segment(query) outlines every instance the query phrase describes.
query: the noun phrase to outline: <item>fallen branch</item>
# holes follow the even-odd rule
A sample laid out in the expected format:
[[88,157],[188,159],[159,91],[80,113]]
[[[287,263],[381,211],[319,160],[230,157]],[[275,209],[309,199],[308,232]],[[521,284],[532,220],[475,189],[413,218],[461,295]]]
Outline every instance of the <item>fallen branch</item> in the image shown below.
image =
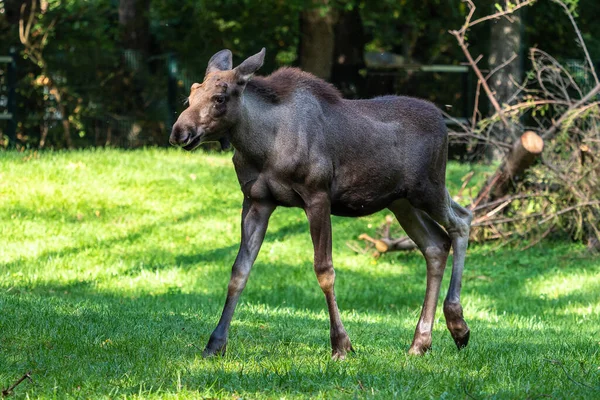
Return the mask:
[[591,202],[580,203],[570,207],[566,208],[555,213],[545,218],[541,221],[540,220],[540,224],[547,222],[553,218],[580,208],[593,206],[598,205],[600,205],[600,201],[589,201]]
[[[463,0],[469,8],[469,13],[465,19],[465,22],[460,29],[449,31],[456,39],[467,60],[478,79],[478,90],[480,85],[484,90],[489,100],[506,129],[510,128],[510,124],[497,100],[487,82],[487,79],[500,68],[493,71],[485,77],[477,65],[477,61],[473,59],[466,42],[466,32],[473,26],[488,20],[497,19],[508,16],[521,8],[532,4],[535,0],[516,1],[516,3],[509,3],[506,8],[499,11],[493,14],[482,17],[473,21],[471,20],[476,9],[476,7],[472,0]],[[499,66],[501,68],[513,60],[511,59]],[[476,127],[473,124],[472,128]]]
[[555,122],[553,122],[552,126],[542,135],[542,139],[546,140],[553,137],[560,127],[565,120],[571,116],[571,112],[577,109],[592,99],[600,92],[600,84],[598,84],[585,96],[580,100],[570,106],[566,112],[562,114],[560,118]]
[[513,6],[512,8],[508,8],[504,10],[498,12],[494,14],[479,18],[474,21],[470,22],[467,27],[471,27],[482,22],[493,19],[498,19],[504,16],[505,17],[513,13],[519,9],[526,6],[533,4],[536,0],[526,0]]
[[31,371],[30,371],[26,373],[19,379],[13,385],[6,389],[2,390],[2,396],[5,397],[9,396],[17,386],[23,382],[24,380],[29,379],[32,383],[33,381],[31,378]]
[[364,233],[359,236],[359,240],[364,240],[374,244],[378,252],[383,253],[394,251],[399,251],[416,249],[418,245],[408,237],[403,237],[395,239],[383,238],[379,239],[375,239]]
[[517,221],[528,219],[542,217],[546,217],[537,224],[539,225],[543,224],[556,217],[569,212],[577,210],[581,208],[596,206],[600,206],[600,201],[591,201],[589,202],[576,204],[576,205],[563,209],[549,216],[542,212],[523,215],[520,215],[513,217],[500,218],[487,220],[472,223],[471,226],[474,227],[489,225],[511,223]]
[[477,206],[472,209],[472,211],[477,213],[481,211],[498,205],[499,204],[503,203],[508,200],[512,201],[528,199],[536,197],[548,197],[548,194],[542,194],[534,193],[532,194],[521,194],[509,196],[508,195],[499,199],[483,204]]
[[464,31],[462,34],[457,31],[449,31],[456,39],[460,47],[472,68],[478,78],[480,83],[487,95],[492,105],[503,123],[507,128],[510,126],[508,121],[505,116],[500,105],[494,96],[492,91],[485,79],[480,69],[477,67],[475,62],[467,47],[464,36]]

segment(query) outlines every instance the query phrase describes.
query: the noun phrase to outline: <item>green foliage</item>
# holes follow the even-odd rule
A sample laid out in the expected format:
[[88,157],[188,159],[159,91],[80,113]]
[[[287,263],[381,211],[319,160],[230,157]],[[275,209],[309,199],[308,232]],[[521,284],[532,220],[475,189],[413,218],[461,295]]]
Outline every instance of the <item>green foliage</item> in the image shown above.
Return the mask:
[[[178,61],[179,72],[176,78],[181,96],[185,96],[190,82],[202,79],[208,57],[223,48],[232,48],[235,63],[266,46],[268,55],[262,73],[268,73],[280,66],[297,64],[297,50],[300,39],[299,20],[301,11],[316,6],[326,13],[331,6],[341,12],[359,9],[365,31],[368,51],[392,51],[405,57],[406,62],[429,64],[456,64],[463,61],[463,56],[448,30],[459,28],[467,12],[465,3],[458,1],[422,0],[417,7],[405,0],[340,0],[325,2],[312,0],[268,1],[244,0],[184,1],[154,0],[150,3],[150,46],[148,58],[125,51],[118,23],[118,0],[49,0],[46,13],[38,13],[34,27],[37,40],[46,35],[43,53],[47,65],[34,64],[24,53],[18,63],[19,83],[18,117],[20,138],[25,144],[38,145],[41,126],[49,120],[49,143],[60,148],[63,127],[56,119],[61,118],[54,97],[42,83],[45,77],[52,77],[63,92],[66,117],[71,121],[73,131],[85,137],[74,144],[91,144],[93,135],[105,137],[110,129],[124,140],[130,136],[134,122],[141,126],[143,134],[154,143],[166,144],[165,131],[172,117],[173,100],[167,97],[168,74],[166,61],[170,54]],[[540,1],[523,11],[526,46],[537,45],[558,58],[581,58],[570,24],[551,1]],[[579,11],[578,23],[594,60],[600,59],[600,26],[595,19],[600,11],[597,0],[568,0],[569,8]],[[0,14],[0,54],[7,54],[10,45],[22,50],[18,33],[18,17],[8,21],[4,15],[9,11],[18,14],[20,1],[28,4],[30,0],[18,0],[14,2],[0,2],[6,11]],[[486,54],[489,43],[489,25],[483,23],[469,32],[469,44],[474,54]],[[455,93],[435,77],[421,85],[424,93],[432,93],[431,100],[447,104],[444,91]],[[477,16],[494,11],[495,0],[477,2]]]
[[[551,1],[538,1],[532,6],[527,8],[525,16],[525,42],[532,46],[538,47],[560,60],[569,59],[582,59],[581,47],[576,45],[576,35],[567,17],[559,6]],[[577,22],[581,30],[593,60],[600,60],[600,25],[596,23],[596,17],[600,12],[600,3],[596,0],[580,0],[566,1],[562,0],[569,6],[570,10],[577,18]]]
[[386,1],[363,1],[358,4],[365,27],[372,39],[368,46],[371,51],[392,51],[402,55],[407,58],[407,62],[420,62],[425,64],[444,63],[451,64],[461,59],[460,51],[454,43],[454,38],[448,34],[448,30],[456,28],[463,22],[464,12],[464,6],[459,2],[450,2],[439,0],[426,0],[419,3],[419,7],[413,7],[410,2],[405,1],[384,0]]
[[237,62],[250,55],[257,52],[263,47],[267,47],[265,71],[272,70],[279,66],[292,63],[295,57],[299,34],[299,13],[306,1],[264,1],[240,0],[198,1],[186,0],[174,7],[172,2],[165,1],[152,3],[151,17],[153,34],[162,45],[162,51],[185,55],[181,59],[185,66],[193,71],[201,77],[206,67],[206,61],[216,52],[224,48],[232,49]]
[[[598,392],[600,353],[598,338],[600,263],[597,257],[587,256],[577,244],[557,242],[521,252],[474,246],[469,250],[463,285],[464,314],[474,333],[469,347],[458,353],[446,329],[441,310],[437,314],[432,352],[420,358],[406,356],[425,290],[425,264],[418,252],[389,254],[378,260],[351,252],[345,244],[368,224],[379,225],[383,215],[362,219],[334,218],[334,260],[337,272],[336,290],[342,316],[357,352],[344,362],[329,362],[328,318],[324,299],[312,271],[312,247],[305,217],[300,209],[279,209],[273,215],[266,239],[232,325],[227,357],[204,360],[199,355],[222,309],[231,264],[238,247],[241,196],[229,156],[153,149],[138,151],[105,150],[45,153],[0,153],[0,234],[3,239],[0,256],[0,389],[6,388],[27,371],[32,371],[33,383],[26,381],[17,387],[12,398],[393,398],[595,398]],[[449,179],[455,194],[468,165],[450,164]]]
[[578,16],[578,12],[577,11],[579,3],[579,0],[561,0],[562,2],[568,6],[570,12],[574,14],[574,16]]
[[[118,113],[124,108],[132,108],[123,103],[111,101],[114,97],[114,93],[120,93],[124,99],[134,99],[131,90],[131,71],[127,71],[122,64],[122,50],[119,45],[118,13],[112,0],[100,0],[84,2],[71,0],[54,0],[48,2],[47,10],[43,13],[37,13],[31,28],[31,39],[40,49],[43,60],[36,65],[28,62],[28,51],[22,51],[24,62],[19,63],[21,81],[18,87],[21,131],[28,132],[38,129],[43,121],[51,121],[62,117],[68,119],[80,137],[87,135],[82,120],[86,118],[106,118],[107,114]],[[48,80],[52,80],[61,93],[61,103],[65,106],[66,116],[60,114],[57,102],[48,85]],[[62,125],[50,122],[51,136],[62,136]],[[42,42],[39,37],[47,37]]]

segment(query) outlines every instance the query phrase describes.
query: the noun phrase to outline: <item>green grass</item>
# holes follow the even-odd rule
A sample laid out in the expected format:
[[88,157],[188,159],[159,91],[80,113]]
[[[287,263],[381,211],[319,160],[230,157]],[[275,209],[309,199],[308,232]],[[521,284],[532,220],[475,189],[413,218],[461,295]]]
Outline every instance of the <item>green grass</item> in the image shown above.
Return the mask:
[[[334,218],[334,261],[337,272],[336,290],[342,317],[357,352],[342,362],[330,362],[328,320],[324,299],[312,270],[312,247],[303,211],[279,208],[273,215],[265,242],[232,323],[227,357],[202,360],[200,353],[220,315],[230,271],[238,246],[241,197],[229,156],[161,150],[124,151],[100,150],[62,153],[0,153],[0,390],[31,370],[33,382],[25,381],[14,390],[13,398],[302,398],[565,398],[600,398],[600,257],[587,254],[579,244],[550,242],[523,252],[480,245],[470,246],[463,284],[463,306],[473,334],[468,348],[457,352],[438,307],[432,351],[423,357],[406,356],[425,290],[425,265],[419,253],[391,253],[375,261],[369,254],[355,254],[345,245],[363,231],[373,234],[384,214],[361,219]],[[450,192],[455,193],[469,167],[452,163],[449,167]],[[442,288],[447,288],[449,272]]]

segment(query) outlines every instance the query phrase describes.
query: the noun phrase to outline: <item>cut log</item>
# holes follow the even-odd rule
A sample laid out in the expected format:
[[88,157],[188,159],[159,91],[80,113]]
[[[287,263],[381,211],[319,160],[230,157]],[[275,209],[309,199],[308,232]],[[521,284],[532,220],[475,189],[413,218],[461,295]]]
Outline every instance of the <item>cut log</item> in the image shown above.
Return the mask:
[[532,131],[526,131],[514,145],[512,149],[507,155],[502,163],[493,175],[486,182],[469,208],[473,209],[481,203],[486,203],[502,197],[514,189],[515,183],[519,181],[527,170],[542,153],[544,145],[543,139],[536,133]]
[[392,251],[400,251],[416,249],[417,247],[414,241],[407,237],[397,238],[398,239],[387,238],[375,239],[366,234],[361,234],[359,237],[360,240],[364,240],[374,244],[376,249],[380,253],[384,253]]

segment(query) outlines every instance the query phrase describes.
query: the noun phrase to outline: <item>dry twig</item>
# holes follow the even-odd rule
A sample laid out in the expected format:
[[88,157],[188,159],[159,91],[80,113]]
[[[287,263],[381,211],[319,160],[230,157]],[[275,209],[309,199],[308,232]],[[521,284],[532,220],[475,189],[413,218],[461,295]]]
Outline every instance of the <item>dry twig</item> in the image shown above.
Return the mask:
[[24,380],[29,379],[32,383],[33,381],[31,378],[31,371],[30,371],[26,373],[12,385],[9,388],[2,390],[2,396],[5,397],[9,396],[17,386],[23,382]]

